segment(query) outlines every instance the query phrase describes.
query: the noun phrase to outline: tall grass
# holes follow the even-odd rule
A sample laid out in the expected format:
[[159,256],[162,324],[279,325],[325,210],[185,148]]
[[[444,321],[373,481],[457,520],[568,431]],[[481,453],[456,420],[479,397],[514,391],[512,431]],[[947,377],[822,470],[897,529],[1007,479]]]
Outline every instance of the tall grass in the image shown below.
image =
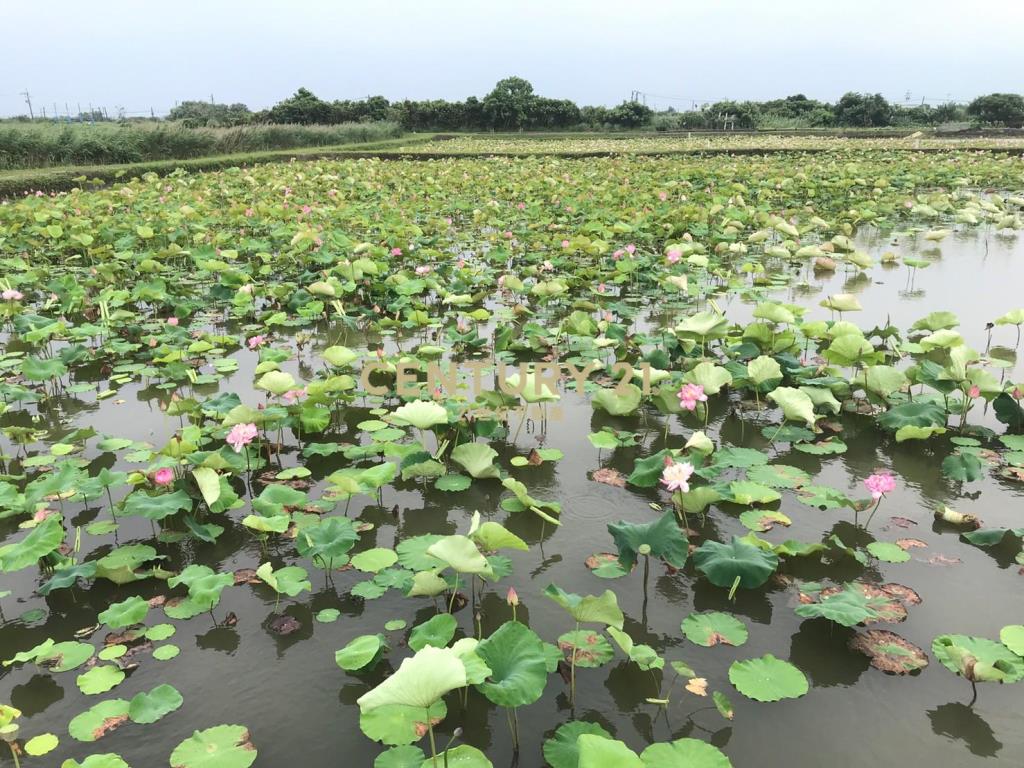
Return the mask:
[[0,169],[38,168],[65,165],[97,165],[198,158],[226,154],[373,142],[401,136],[402,130],[396,122],[352,123],[324,126],[262,124],[227,128],[188,128],[172,123],[72,124],[61,125],[8,123],[0,125]]

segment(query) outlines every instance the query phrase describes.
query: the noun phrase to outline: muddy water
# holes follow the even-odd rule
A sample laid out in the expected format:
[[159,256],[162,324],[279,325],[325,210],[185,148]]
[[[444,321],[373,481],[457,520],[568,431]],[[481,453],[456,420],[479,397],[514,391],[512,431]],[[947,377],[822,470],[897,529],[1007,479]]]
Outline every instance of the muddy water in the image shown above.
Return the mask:
[[[556,529],[529,514],[508,514],[497,507],[503,491],[497,481],[477,481],[468,491],[450,494],[402,482],[385,490],[383,508],[354,499],[349,513],[376,525],[358,547],[391,546],[412,534],[464,532],[473,509],[502,522],[532,544],[529,553],[513,552],[514,573],[480,598],[484,634],[511,616],[502,595],[513,584],[523,601],[517,614],[549,642],[572,628],[566,616],[540,593],[550,581],[581,594],[615,588],[631,635],[671,659],[682,659],[732,699],[736,720],[726,723],[705,700],[674,687],[667,710],[644,703],[673,677],[640,672],[620,656],[603,668],[578,670],[576,710],[570,710],[566,686],[553,674],[541,701],[520,710],[523,767],[542,765],[541,743],[558,725],[574,716],[598,722],[632,747],[690,735],[722,747],[735,766],[967,766],[1024,764],[1024,686],[983,685],[972,707],[970,686],[933,661],[920,675],[899,678],[882,674],[845,647],[854,630],[795,616],[796,592],[777,584],[738,593],[735,603],[688,567],[676,576],[653,564],[645,587],[642,569],[611,584],[596,578],[583,566],[586,556],[612,548],[607,522],[650,520],[658,493],[591,482],[588,473],[605,464],[629,473],[636,458],[660,448],[665,423],[657,413],[622,419],[595,412],[579,394],[565,392],[561,418],[542,432],[530,422],[513,445],[497,445],[503,463],[539,444],[565,451],[561,462],[510,470],[539,498],[561,501],[563,526]],[[281,611],[302,623],[298,632],[281,637],[268,630],[275,596],[261,586],[228,588],[215,612],[216,620],[234,612],[238,624],[218,627],[208,614],[175,623],[181,655],[166,663],[146,657],[120,686],[101,696],[83,696],[75,686],[76,672],[53,674],[27,666],[0,669],[0,698],[23,710],[22,735],[53,731],[63,741],[56,751],[25,765],[54,765],[95,752],[118,752],[135,768],[164,765],[172,749],[195,729],[228,722],[248,725],[262,766],[370,765],[380,749],[359,731],[356,699],[393,669],[408,652],[401,644],[407,631],[391,633],[389,661],[366,675],[351,675],[335,667],[333,653],[358,634],[382,631],[386,620],[423,621],[435,611],[431,601],[402,598],[392,591],[372,602],[347,595],[362,575],[346,570],[329,580],[285,543],[269,545],[274,566],[297,562],[310,569],[314,592],[283,600]],[[758,421],[721,398],[711,411],[711,433],[725,443],[758,448],[811,473],[818,481],[860,497],[863,478],[880,466],[893,469],[900,483],[876,517],[871,534],[882,541],[909,535],[926,543],[903,565],[790,561],[787,574],[804,579],[878,578],[912,586],[924,599],[895,630],[926,650],[937,633],[957,633],[996,637],[1001,626],[1024,620],[1024,581],[1011,548],[977,549],[932,519],[938,502],[979,515],[988,526],[1023,525],[1024,488],[989,476],[962,491],[940,474],[934,443],[882,441],[867,418],[845,418],[848,453],[833,457],[808,456],[762,438],[760,425],[778,422],[773,413]],[[1024,244],[990,234],[951,236],[936,249],[912,236],[893,238],[867,233],[859,241],[869,252],[926,253],[933,265],[912,275],[906,267],[872,269],[868,280],[840,274],[809,278],[809,289],[787,288],[772,296],[813,305],[808,318],[829,317],[816,301],[832,292],[856,292],[865,309],[854,319],[864,328],[890,323],[903,328],[933,310],[954,310],[969,344],[983,350],[989,342],[984,323],[1019,305]],[[112,601],[165,592],[163,583],[146,582],[118,587],[102,581],[87,589],[57,591],[45,599],[32,593],[38,576],[29,569],[5,578],[0,648],[4,659],[47,638],[69,639]],[[166,392],[128,384],[112,400],[65,402],[66,429],[89,425],[105,433],[162,445],[177,424],[158,407]],[[67,737],[67,721],[101,699],[132,696],[166,681],[181,690],[185,705],[153,726],[125,725],[94,745]],[[790,660],[808,675],[812,689],[800,699],[763,705],[733,691],[726,676],[730,662],[766,653]],[[484,750],[498,767],[515,764],[504,713],[471,690],[465,709],[453,695],[439,740],[461,725],[464,741]],[[156,545],[173,569],[195,561],[221,571],[258,566],[268,555],[238,522],[241,509],[216,544]],[[870,541],[851,523],[849,511],[818,511],[785,492],[781,508],[794,525],[764,534],[769,540],[819,540],[833,532],[849,543]],[[751,639],[741,647],[699,648],[682,639],[679,623],[692,610],[732,611],[749,625]],[[641,447],[598,452],[584,437],[606,424],[643,434]],[[733,507],[713,508],[701,533],[721,539],[745,532]],[[223,384],[251,404],[263,399],[251,389],[255,355],[239,352],[240,368]],[[128,519],[117,532],[118,543],[153,539],[148,520]],[[308,493],[315,499],[338,462],[334,457],[305,462],[318,482]],[[367,409],[350,408],[337,440],[354,441]],[[678,446],[696,425],[691,419],[669,421],[669,443]],[[83,535],[83,555],[94,556],[110,549],[110,538]],[[748,321],[753,306],[736,299],[725,308],[731,320]],[[70,507],[77,525],[106,515],[94,508]],[[330,606],[343,612],[336,624],[317,624],[312,615]],[[995,330],[991,345],[1014,347],[1015,328]],[[137,468],[104,453],[89,467]],[[458,611],[461,633],[473,633],[471,610]],[[285,464],[301,461],[292,437]],[[971,419],[1003,430],[988,413]],[[15,530],[11,521],[2,521],[4,536]],[[164,620],[156,609],[148,623]],[[937,565],[937,554],[955,563]]]

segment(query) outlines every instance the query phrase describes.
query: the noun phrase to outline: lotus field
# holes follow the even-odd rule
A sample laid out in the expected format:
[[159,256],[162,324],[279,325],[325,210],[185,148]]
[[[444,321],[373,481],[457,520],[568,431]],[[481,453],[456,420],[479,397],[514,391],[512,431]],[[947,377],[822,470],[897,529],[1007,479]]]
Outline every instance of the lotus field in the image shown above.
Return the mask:
[[[285,766],[651,768],[1019,764],[1024,751],[1024,520],[1024,374],[1018,362],[1024,318],[1024,160],[1010,153],[952,147],[923,153],[899,141],[824,140],[813,151],[644,157],[650,141],[598,141],[607,157],[530,156],[297,162],[120,181],[106,188],[20,196],[0,203],[0,433],[0,765],[106,768]],[[477,147],[498,154],[521,140],[493,138]]]

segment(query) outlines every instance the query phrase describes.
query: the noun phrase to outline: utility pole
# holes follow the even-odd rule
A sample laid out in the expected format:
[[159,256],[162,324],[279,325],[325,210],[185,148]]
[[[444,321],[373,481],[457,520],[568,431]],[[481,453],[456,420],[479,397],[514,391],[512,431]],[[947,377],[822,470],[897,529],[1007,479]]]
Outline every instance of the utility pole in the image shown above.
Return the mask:
[[30,114],[30,120],[35,118],[34,117],[29,91],[27,89],[20,93],[25,97],[25,101],[28,107]]
[[214,97],[212,93],[211,93],[210,97],[210,101],[211,105],[215,104]]

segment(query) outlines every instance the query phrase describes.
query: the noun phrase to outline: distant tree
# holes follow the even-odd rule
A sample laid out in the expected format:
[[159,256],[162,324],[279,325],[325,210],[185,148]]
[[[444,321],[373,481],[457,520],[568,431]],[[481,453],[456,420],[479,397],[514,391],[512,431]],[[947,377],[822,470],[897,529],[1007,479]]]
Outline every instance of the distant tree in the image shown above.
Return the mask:
[[300,87],[293,96],[278,103],[264,113],[267,122],[278,123],[323,124],[342,121],[332,120],[333,112],[331,104],[321,100],[308,90]]
[[185,101],[173,108],[168,115],[168,119],[183,121],[192,126],[232,126],[248,123],[252,118],[252,114],[246,104],[220,104],[197,100],[195,101]]
[[494,88],[483,100],[483,111],[491,127],[504,130],[521,129],[527,126],[537,98],[534,94],[533,87],[527,80],[517,77],[509,77],[499,81]]
[[637,101],[626,101],[611,110],[608,115],[608,122],[616,126],[627,128],[635,128],[649,123],[654,114],[652,109]]
[[967,114],[979,122],[987,124],[999,124],[1016,127],[1024,124],[1024,97],[1018,94],[998,93],[993,93],[974,99],[967,107]]
[[862,127],[882,127],[892,125],[894,117],[894,111],[892,105],[880,94],[864,94],[849,92],[842,96],[835,106],[834,111],[837,124],[841,126]]

